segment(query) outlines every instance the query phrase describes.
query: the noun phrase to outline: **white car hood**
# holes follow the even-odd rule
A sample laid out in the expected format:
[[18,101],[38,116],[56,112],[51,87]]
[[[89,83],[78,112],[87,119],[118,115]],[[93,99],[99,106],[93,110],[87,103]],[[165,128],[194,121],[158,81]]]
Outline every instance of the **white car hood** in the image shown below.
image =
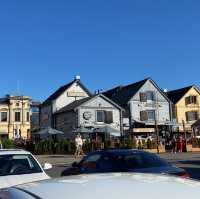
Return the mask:
[[9,187],[23,184],[42,180],[50,179],[50,178],[46,173],[42,172],[40,173],[32,174],[16,175],[4,176],[0,176],[0,189]]
[[130,199],[137,198],[144,199],[148,198],[161,199],[159,198],[166,199],[172,198],[175,199],[181,198],[182,199],[186,199],[190,198],[195,199],[199,199],[200,193],[200,183],[195,181],[179,178],[165,176],[149,174],[125,174],[118,173],[114,174],[87,175],[76,176],[50,180],[32,183],[25,185],[19,186],[18,188],[32,193],[44,199],[53,199],[57,198],[62,199],[66,199],[66,197],[72,199],[89,199],[93,198],[98,199],[107,199],[105,198],[114,199]]

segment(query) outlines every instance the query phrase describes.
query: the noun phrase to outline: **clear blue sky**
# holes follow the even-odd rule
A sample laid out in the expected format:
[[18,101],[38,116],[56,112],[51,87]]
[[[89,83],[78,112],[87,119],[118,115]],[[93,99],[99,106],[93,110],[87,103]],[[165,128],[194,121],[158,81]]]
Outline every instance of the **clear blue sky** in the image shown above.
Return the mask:
[[120,84],[125,84],[137,81],[150,76],[163,88],[173,89],[193,84],[200,86],[199,82],[200,74],[200,0],[194,0],[76,0],[71,1],[63,0],[35,0],[33,1],[21,0],[0,1],[0,66],[1,70],[0,87],[0,95],[2,96],[7,93],[16,93],[18,86],[21,93],[28,95],[36,99],[43,100],[60,86],[71,81],[76,74],[80,75],[82,80],[87,87],[92,91],[96,89],[107,89]]

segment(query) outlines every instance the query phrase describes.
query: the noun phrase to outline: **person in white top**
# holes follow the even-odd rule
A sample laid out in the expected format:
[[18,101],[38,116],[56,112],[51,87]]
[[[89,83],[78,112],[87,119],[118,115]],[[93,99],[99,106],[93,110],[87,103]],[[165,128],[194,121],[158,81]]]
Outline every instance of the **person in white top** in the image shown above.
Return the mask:
[[82,150],[83,144],[83,140],[80,134],[78,134],[75,139],[75,143],[76,149],[74,156],[75,154],[75,158],[79,157],[80,155],[84,155],[83,152],[83,148]]

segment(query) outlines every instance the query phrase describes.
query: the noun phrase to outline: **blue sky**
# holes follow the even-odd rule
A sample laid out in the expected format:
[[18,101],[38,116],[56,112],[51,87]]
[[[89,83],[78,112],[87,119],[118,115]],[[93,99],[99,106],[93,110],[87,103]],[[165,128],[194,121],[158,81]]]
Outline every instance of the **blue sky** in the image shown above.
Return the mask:
[[193,84],[200,86],[199,82],[200,72],[200,1],[196,0],[103,0],[75,0],[71,1],[63,0],[35,0],[33,1],[21,0],[0,1],[0,66],[1,70],[0,87],[0,95],[11,93],[15,94],[18,90],[22,93],[38,100],[43,100],[60,86],[72,80],[76,74],[79,74],[84,84],[92,91],[96,89],[107,89],[120,84],[126,84],[140,80],[146,77],[151,77],[158,83],[161,88],[173,89]]

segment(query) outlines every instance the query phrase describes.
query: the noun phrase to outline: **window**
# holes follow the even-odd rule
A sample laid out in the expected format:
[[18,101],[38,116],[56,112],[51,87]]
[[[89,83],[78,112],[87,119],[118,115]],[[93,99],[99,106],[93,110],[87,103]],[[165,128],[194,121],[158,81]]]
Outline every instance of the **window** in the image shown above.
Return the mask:
[[96,111],[96,121],[99,122],[104,122],[105,120],[105,116],[104,111]]
[[39,108],[37,107],[32,107],[31,109],[32,113],[38,113],[39,112]]
[[105,155],[98,161],[98,167],[101,173],[102,172],[117,172],[119,170],[116,164],[116,163],[112,157]]
[[91,155],[83,160],[83,161],[80,162],[81,168],[83,170],[85,171],[83,172],[92,172],[96,171],[98,162],[100,160],[101,156],[101,154],[94,154],[92,155]]
[[21,120],[21,113],[19,112],[15,112],[15,122],[20,122]]
[[105,111],[105,123],[109,124],[113,123],[113,112],[111,111]]
[[26,121],[29,122],[30,120],[30,115],[28,111],[26,114]]
[[147,101],[147,97],[146,93],[140,93],[140,101],[142,102],[146,102]]
[[155,100],[155,96],[154,91],[147,91],[145,92],[141,92],[140,95],[140,100],[141,102],[154,101]]
[[153,154],[143,153],[129,153],[125,154],[115,155],[115,158],[119,165],[124,171],[128,171],[133,169],[144,168],[161,167],[166,167],[171,165],[164,160],[163,160],[157,156]]
[[7,112],[1,112],[1,122],[7,122]]
[[31,155],[1,155],[0,158],[0,176],[19,175],[37,173],[41,173],[42,171],[39,165],[38,164]]
[[155,120],[155,111],[153,110],[149,110],[151,111],[147,111],[148,116],[148,120]]
[[147,90],[146,95],[147,100],[152,101],[154,101],[154,92],[152,91],[148,91]]
[[197,104],[197,96],[189,96],[185,98],[185,103],[186,105],[191,104]]
[[189,111],[191,112],[186,112],[186,120],[189,121],[194,121],[198,119],[198,112],[194,111]]
[[150,110],[146,111],[141,111],[140,113],[140,117],[141,121],[154,121],[155,119],[155,110]]

